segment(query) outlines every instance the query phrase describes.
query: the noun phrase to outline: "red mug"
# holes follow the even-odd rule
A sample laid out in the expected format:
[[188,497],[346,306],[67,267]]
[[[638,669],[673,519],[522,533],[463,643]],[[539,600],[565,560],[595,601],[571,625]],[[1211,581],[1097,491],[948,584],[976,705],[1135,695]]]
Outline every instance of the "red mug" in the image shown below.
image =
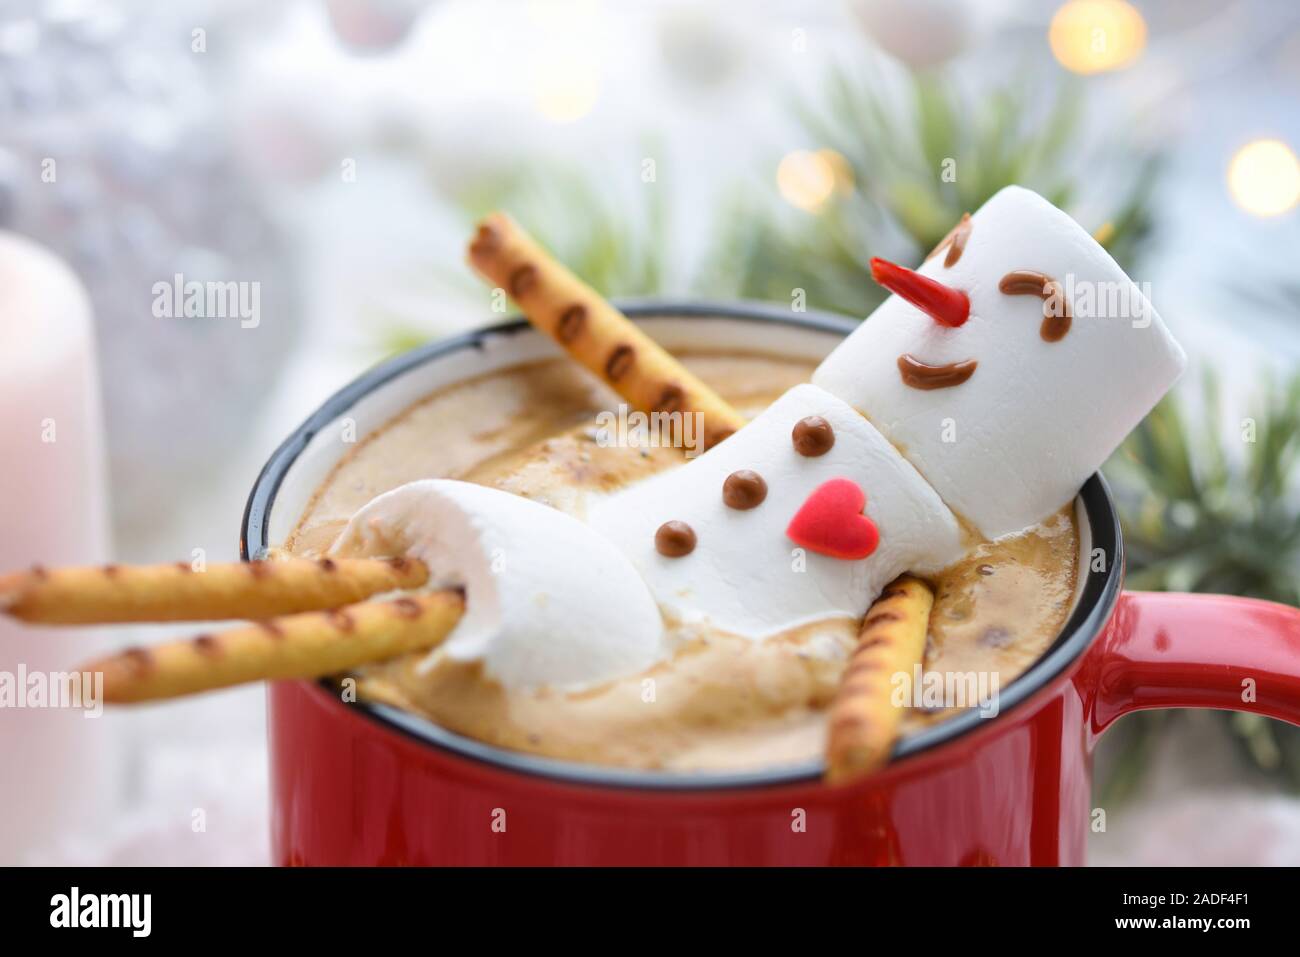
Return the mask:
[[[344,702],[327,684],[278,682],[269,689],[273,859],[285,865],[812,865],[817,864],[1082,865],[1090,822],[1091,757],[1098,738],[1117,717],[1146,708],[1207,707],[1254,712],[1300,724],[1300,609],[1230,596],[1122,592],[1123,544],[1114,503],[1100,474],[1087,481],[1076,502],[1084,561],[1073,614],[1049,651],[1000,693],[998,716],[985,719],[974,709],[901,740],[887,769],[856,785],[834,788],[822,784],[820,762],[743,772],[661,773],[587,765],[507,751],[452,733],[419,716],[382,705]],[[274,453],[251,491],[240,543],[244,558],[258,558],[286,536],[340,451],[336,437],[345,418],[361,436],[435,389],[482,373],[556,354],[553,346],[519,320],[431,344],[379,366],[333,396]],[[819,360],[853,327],[842,320],[754,305],[642,304],[624,310],[664,345],[758,351]]]

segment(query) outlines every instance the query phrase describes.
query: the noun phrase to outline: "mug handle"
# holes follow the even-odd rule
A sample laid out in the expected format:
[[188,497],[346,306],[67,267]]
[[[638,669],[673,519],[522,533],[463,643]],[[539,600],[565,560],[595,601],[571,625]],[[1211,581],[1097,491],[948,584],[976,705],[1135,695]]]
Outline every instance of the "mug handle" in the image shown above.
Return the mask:
[[1253,712],[1300,725],[1300,609],[1262,600],[1209,594],[1124,592],[1095,660],[1090,684],[1095,690],[1092,729],[1098,735],[1117,718],[1134,711],[1157,708],[1200,707]]

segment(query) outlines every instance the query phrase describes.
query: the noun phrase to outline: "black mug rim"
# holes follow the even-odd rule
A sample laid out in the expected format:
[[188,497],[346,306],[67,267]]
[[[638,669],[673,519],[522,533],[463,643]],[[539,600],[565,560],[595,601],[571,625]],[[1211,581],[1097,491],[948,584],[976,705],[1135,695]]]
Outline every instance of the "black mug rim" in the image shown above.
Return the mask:
[[[896,744],[891,761],[896,762],[938,749],[1015,710],[1061,675],[1083,654],[1112,614],[1122,587],[1124,552],[1118,515],[1107,483],[1098,471],[1082,487],[1079,494],[1091,535],[1091,549],[1103,552],[1103,572],[1089,572],[1072,614],[1049,649],[999,694],[999,715],[988,720],[973,709],[907,736]],[[821,759],[763,769],[719,772],[670,772],[604,767],[507,750],[454,733],[421,716],[382,704],[342,701],[337,694],[329,694],[338,705],[435,749],[503,771],[587,786],[656,791],[694,792],[808,784],[822,777],[824,765]],[[331,396],[279,445],[260,472],[248,497],[241,524],[240,551],[243,561],[264,557],[270,548],[268,518],[283,479],[313,437],[366,396],[421,365],[465,349],[482,349],[486,340],[525,333],[532,328],[525,318],[516,318],[431,342],[374,366]],[[744,301],[722,302],[641,299],[615,301],[630,319],[689,318],[754,321],[846,336],[858,323],[830,313],[797,313],[769,304]],[[320,686],[333,688],[327,678]]]

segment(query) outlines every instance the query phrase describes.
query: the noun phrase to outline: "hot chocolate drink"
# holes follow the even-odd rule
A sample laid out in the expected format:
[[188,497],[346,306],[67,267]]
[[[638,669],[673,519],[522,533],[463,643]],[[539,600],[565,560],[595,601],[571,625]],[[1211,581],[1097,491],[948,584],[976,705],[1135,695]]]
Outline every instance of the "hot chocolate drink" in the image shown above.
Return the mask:
[[[677,770],[743,768],[813,759],[824,753],[828,712],[856,640],[859,622],[849,616],[800,625],[757,642],[701,621],[679,621],[666,612],[668,657],[636,673],[576,691],[550,687],[508,688],[485,673],[482,662],[413,654],[358,671],[358,694],[424,715],[446,728],[502,747],[584,762]],[[315,493],[283,551],[301,556],[382,554],[400,547],[381,538],[334,547],[351,517],[376,496],[414,480],[446,477],[494,487],[582,517],[594,501],[654,474],[680,467],[687,459],[683,449],[636,440],[612,442],[598,415],[618,406],[617,396],[567,361],[553,360],[520,366],[454,385],[416,403],[349,451]],[[924,663],[925,673],[976,682],[984,692],[1005,688],[1048,648],[1068,615],[1075,591],[1078,542],[1073,511],[1068,507],[1019,535],[988,543],[966,528],[964,557],[930,579],[935,593]],[[746,415],[754,416],[814,371],[811,363],[756,354],[696,353],[681,356],[686,366]],[[923,696],[919,689],[909,692],[902,724],[905,734],[952,714],[952,700]],[[720,492],[735,511],[754,507],[766,497],[762,476],[735,471]],[[793,439],[800,455],[824,454],[833,438],[826,421],[801,421]]]
[[[377,426],[368,407],[368,433],[356,444],[353,419],[338,419],[341,435],[311,419],[278,454],[335,464],[274,556],[245,564],[41,569],[0,577],[0,613],[45,623],[249,619],[251,624],[93,662],[111,702],[157,700],[250,681],[349,677],[343,689],[421,715],[451,731],[501,747],[580,762],[672,771],[748,768],[825,758],[825,780],[834,787],[860,781],[887,765],[897,739],[968,707],[996,717],[1001,689],[1021,675],[1060,635],[1078,593],[1080,540],[1072,505],[1082,486],[1181,373],[1187,359],[1141,291],[1096,241],[1063,212],[1029,190],[1008,186],[962,222],[916,270],[873,258],[872,277],[894,294],[814,367],[778,330],[718,338],[696,325],[679,359],[553,258],[504,213],[485,218],[468,247],[470,265],[572,360],[543,360],[528,342],[531,361],[501,368],[480,338],[481,375],[445,387]],[[266,517],[269,502],[256,492],[247,515]]]

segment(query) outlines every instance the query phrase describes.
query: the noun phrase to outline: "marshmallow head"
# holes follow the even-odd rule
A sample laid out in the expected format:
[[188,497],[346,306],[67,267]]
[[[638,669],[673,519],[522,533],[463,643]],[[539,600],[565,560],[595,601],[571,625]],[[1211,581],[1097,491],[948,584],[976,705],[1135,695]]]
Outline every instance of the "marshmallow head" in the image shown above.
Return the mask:
[[[1086,231],[1036,193],[1008,186],[959,226],[914,274],[885,263],[872,265],[878,280],[895,292],[815,371],[813,382],[857,408],[906,456],[952,510],[990,539],[1017,533],[1061,508],[1177,379],[1187,360],[1144,294]],[[969,302],[969,312],[957,322],[961,296]],[[936,283],[956,293],[947,298]]]
[[861,414],[842,401],[810,384],[793,388],[742,429],[698,458],[591,504],[589,523],[629,556],[663,608],[684,623],[702,623],[757,640],[818,620],[861,617],[886,584],[903,571],[934,572],[961,555],[960,532],[955,518],[916,471]]
[[404,485],[374,499],[352,518],[334,549],[350,554],[405,554],[426,562],[434,587],[463,586],[466,592],[466,613],[443,646],[430,655],[482,661],[487,674],[511,688],[555,687],[574,690],[645,669],[666,655],[661,615],[648,589],[626,558],[612,545],[571,515],[501,490],[453,480],[425,480]]

